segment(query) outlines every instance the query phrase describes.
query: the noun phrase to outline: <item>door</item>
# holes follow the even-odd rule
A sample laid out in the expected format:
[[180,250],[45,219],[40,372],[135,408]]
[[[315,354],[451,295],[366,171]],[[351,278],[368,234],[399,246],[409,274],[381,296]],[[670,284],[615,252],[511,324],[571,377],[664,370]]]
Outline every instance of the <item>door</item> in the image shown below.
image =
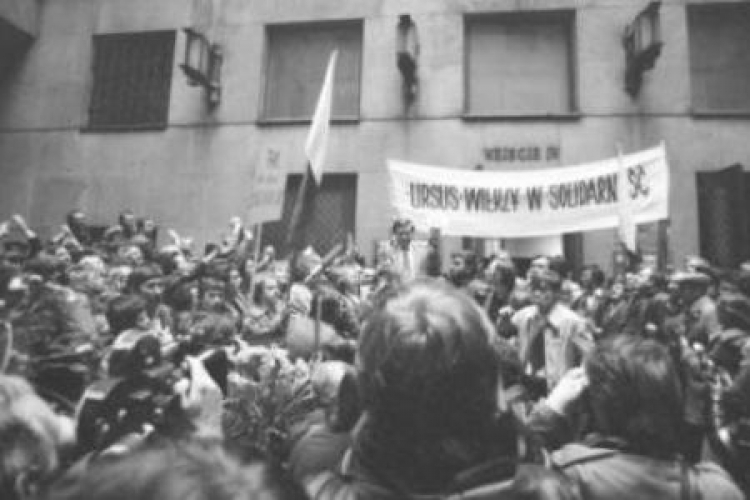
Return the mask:
[[[325,174],[316,195],[310,222],[305,229],[305,243],[312,246],[320,255],[324,255],[338,243],[344,244],[348,233],[355,235],[357,174]],[[288,253],[285,245],[294,203],[303,177],[297,174],[287,176],[285,196],[281,221],[263,224],[262,245],[273,245],[277,250],[277,254],[283,257]]]
[[697,180],[700,247],[701,255],[715,265],[723,267],[735,267],[748,258],[747,244],[750,240],[748,236],[748,190],[745,185],[746,176],[741,165],[737,164],[715,172],[697,172]]

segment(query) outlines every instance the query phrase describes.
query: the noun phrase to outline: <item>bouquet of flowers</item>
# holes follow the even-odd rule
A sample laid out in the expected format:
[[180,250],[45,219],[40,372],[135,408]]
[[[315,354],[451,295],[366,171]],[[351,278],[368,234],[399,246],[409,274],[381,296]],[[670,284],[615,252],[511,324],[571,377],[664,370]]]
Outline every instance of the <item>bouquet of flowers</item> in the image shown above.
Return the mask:
[[318,405],[311,381],[310,366],[301,359],[292,364],[286,351],[275,346],[267,347],[246,347],[235,359],[236,372],[230,375],[228,396],[225,401],[222,422],[225,438],[242,453],[254,457],[277,457],[294,427],[302,422]]

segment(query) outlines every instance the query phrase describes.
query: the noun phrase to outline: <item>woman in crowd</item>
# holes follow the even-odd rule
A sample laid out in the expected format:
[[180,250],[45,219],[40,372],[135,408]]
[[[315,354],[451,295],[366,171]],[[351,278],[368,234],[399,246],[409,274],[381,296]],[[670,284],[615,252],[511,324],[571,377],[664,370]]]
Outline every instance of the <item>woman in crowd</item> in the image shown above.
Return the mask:
[[250,343],[267,342],[280,338],[287,313],[287,309],[280,292],[278,281],[274,276],[268,273],[262,273],[256,277],[252,300],[251,304],[243,321],[242,330],[242,338]]

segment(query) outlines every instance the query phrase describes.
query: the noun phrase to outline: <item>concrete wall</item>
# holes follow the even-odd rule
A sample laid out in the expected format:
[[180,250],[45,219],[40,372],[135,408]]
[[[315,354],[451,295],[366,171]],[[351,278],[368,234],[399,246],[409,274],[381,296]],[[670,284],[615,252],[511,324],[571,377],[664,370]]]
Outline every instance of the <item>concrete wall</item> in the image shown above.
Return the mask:
[[1,19],[23,32],[33,36],[37,35],[38,23],[38,0],[0,0],[0,19]]
[[[109,223],[124,206],[152,214],[163,224],[193,234],[200,240],[214,237],[232,214],[241,214],[244,200],[243,186],[262,147],[272,144],[281,150],[282,162],[290,172],[302,172],[306,125],[258,126],[260,99],[263,86],[264,26],[268,23],[329,19],[364,19],[361,118],[359,124],[333,125],[329,150],[329,171],[358,173],[357,239],[363,250],[372,248],[372,240],[386,238],[392,214],[387,202],[385,160],[390,157],[463,168],[483,164],[486,169],[509,168],[483,159],[483,148],[501,145],[555,143],[562,149],[559,162],[522,165],[528,169],[580,163],[613,156],[618,142],[627,153],[666,141],[672,170],[672,245],[675,258],[698,251],[695,171],[717,169],[735,162],[750,163],[750,121],[694,119],[690,115],[690,85],[685,0],[663,1],[662,21],[665,46],[654,70],[646,74],[640,97],[634,101],[623,91],[624,57],[620,39],[623,28],[647,2],[628,0],[374,0],[192,0],[46,0],[41,2],[39,37],[21,66],[0,89],[0,216],[21,211],[35,224],[49,229],[60,223],[61,213],[73,206],[85,208],[95,220]],[[576,8],[578,102],[582,118],[568,121],[463,121],[463,17],[465,13],[549,8]],[[188,86],[179,66],[185,41],[180,32],[176,46],[168,129],[160,132],[83,133],[89,96],[92,33],[177,28],[200,24],[224,47],[223,102],[214,112],[207,111],[200,88]],[[400,13],[410,13],[418,27],[421,45],[419,97],[407,114],[401,101],[400,76],[394,62],[395,26]],[[599,231],[585,235],[585,259],[609,265],[613,231]]]

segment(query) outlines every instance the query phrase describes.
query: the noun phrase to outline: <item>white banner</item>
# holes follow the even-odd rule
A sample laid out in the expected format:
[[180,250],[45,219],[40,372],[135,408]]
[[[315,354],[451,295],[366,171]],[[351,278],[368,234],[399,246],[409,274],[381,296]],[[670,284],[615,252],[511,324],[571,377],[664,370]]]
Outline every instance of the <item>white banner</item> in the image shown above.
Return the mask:
[[246,224],[254,224],[279,220],[282,214],[286,177],[286,172],[281,166],[280,150],[272,147],[268,147],[261,150],[259,159],[251,177],[246,218]]
[[391,200],[399,216],[411,219],[419,229],[440,228],[444,235],[483,237],[531,237],[618,227],[622,208],[627,209],[636,224],[668,218],[669,172],[664,145],[632,154],[582,165],[529,171],[486,172],[443,168],[388,160],[391,179]]

